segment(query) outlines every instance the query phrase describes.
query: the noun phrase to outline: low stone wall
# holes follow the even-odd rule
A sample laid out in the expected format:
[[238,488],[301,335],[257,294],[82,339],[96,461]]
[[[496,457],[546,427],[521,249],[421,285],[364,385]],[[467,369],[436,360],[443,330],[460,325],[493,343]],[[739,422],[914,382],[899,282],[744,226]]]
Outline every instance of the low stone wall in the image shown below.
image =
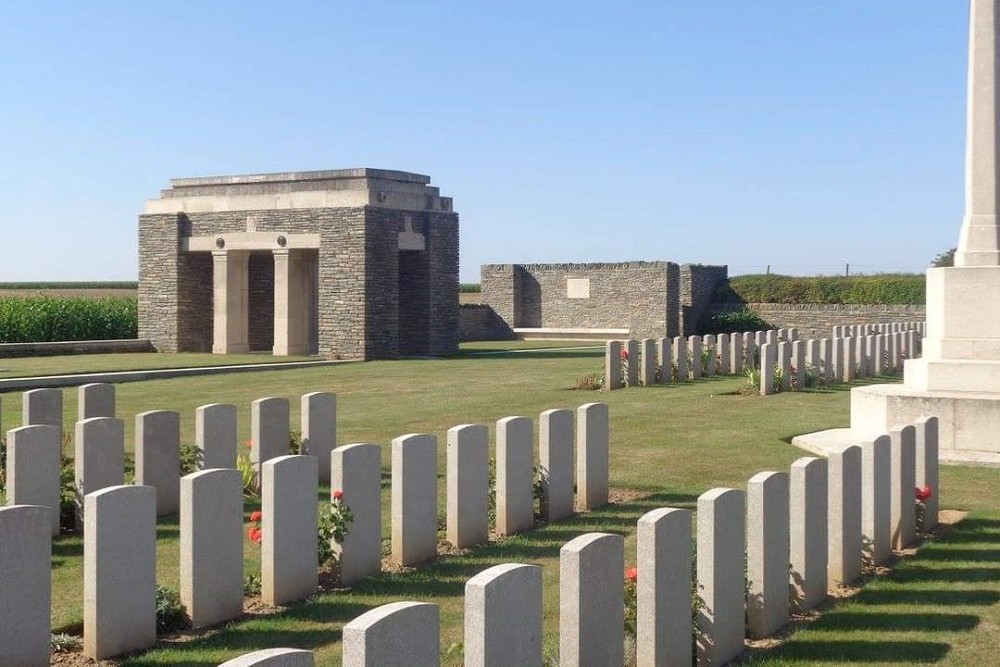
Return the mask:
[[919,321],[925,319],[926,309],[925,305],[864,305],[842,304],[799,304],[753,303],[746,304],[712,303],[710,314],[736,311],[746,308],[756,313],[769,323],[778,328],[797,328],[802,338],[829,337],[834,326],[845,325],[893,323],[904,321]]
[[69,341],[22,343],[8,343],[0,344],[0,358],[86,354],[150,352],[155,351],[150,341],[145,339],[130,339],[127,340]]
[[459,311],[459,341],[469,341],[510,340],[516,338],[513,331],[490,305],[478,303],[460,304]]

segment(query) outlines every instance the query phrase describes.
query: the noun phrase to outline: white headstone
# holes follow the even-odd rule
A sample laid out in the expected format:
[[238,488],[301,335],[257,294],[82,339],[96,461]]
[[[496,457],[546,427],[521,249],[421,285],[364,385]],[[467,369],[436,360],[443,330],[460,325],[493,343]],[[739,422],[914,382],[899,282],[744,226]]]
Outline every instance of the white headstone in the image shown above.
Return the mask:
[[435,436],[424,434],[411,434],[395,438],[392,442],[392,471],[391,526],[392,560],[399,565],[413,565],[435,557],[437,546],[437,441]]
[[318,486],[317,458],[303,455],[285,455],[265,461],[262,465],[262,485],[261,596],[264,603],[275,606],[307,598],[315,592],[318,586],[318,544],[317,540],[318,508],[317,504]]
[[827,461],[823,459],[805,457],[797,460],[791,465],[790,486],[790,574],[793,605],[800,611],[806,611],[815,607],[826,597],[827,583],[828,480]]
[[318,461],[319,479],[321,483],[330,483],[330,454],[336,446],[336,394],[321,392],[314,392],[302,395],[300,408],[302,437],[305,449],[303,453],[316,457]]
[[691,511],[682,509],[664,508],[649,512],[639,519],[637,533],[637,664],[671,667],[690,667],[692,658],[691,582],[692,578],[692,558]]
[[745,621],[745,493],[733,489],[717,488],[700,495],[697,504],[697,545],[696,554],[697,590],[701,600],[698,610],[696,645],[699,665],[712,666],[724,665],[743,652]]
[[135,466],[136,484],[155,487],[157,494],[157,516],[175,515],[179,509],[180,479],[180,429],[179,414],[172,411],[149,411],[135,415]]
[[576,418],[576,451],[577,473],[576,477],[577,495],[577,510],[588,511],[607,505],[609,497],[609,415],[608,405],[603,403],[588,403],[578,407]]
[[747,577],[748,581],[747,600],[747,623],[750,634],[759,638],[770,636],[788,623],[789,613],[788,565],[789,555],[789,475],[779,472],[761,472],[750,478],[747,485]]
[[370,444],[351,444],[339,447],[331,452],[331,489],[334,494],[338,490],[343,493],[343,502],[351,511],[353,519],[343,543],[333,543],[333,551],[339,555],[341,583],[351,585],[367,576],[379,573],[381,566],[381,446]]
[[500,535],[508,536],[531,528],[534,524],[533,493],[533,429],[531,419],[524,417],[507,417],[496,421],[496,532]]
[[542,486],[545,496],[543,510],[547,521],[555,521],[571,515],[574,510],[574,416],[571,410],[553,409],[541,413],[539,423],[539,462]]
[[342,635],[343,656],[342,661],[343,667],[437,667],[440,663],[440,619],[438,605],[415,602],[397,602],[378,607],[356,618],[343,626]]
[[61,469],[61,430],[55,426],[45,425],[33,425],[10,430],[7,434],[7,505],[33,505],[46,507],[49,511],[51,536],[58,536],[60,531]]
[[543,631],[542,614],[542,568],[536,565],[504,564],[489,568],[470,579],[465,585],[465,624],[464,663],[467,667],[486,667],[494,665],[543,665],[542,646]]
[[467,424],[454,427],[447,431],[447,538],[456,548],[467,548],[487,541],[489,529],[489,441],[487,428],[482,425]]
[[219,468],[236,468],[238,446],[237,425],[237,409],[235,405],[221,404],[208,404],[196,408],[195,444],[200,451],[199,467],[204,469]]
[[623,603],[624,540],[621,535],[590,533],[578,537],[565,544],[560,551],[559,597],[560,603],[559,628],[559,666],[618,665],[623,663],[624,620]]
[[51,538],[49,526],[49,508],[29,505],[0,506],[0,664],[30,667],[43,667],[49,665],[50,654],[51,572]]

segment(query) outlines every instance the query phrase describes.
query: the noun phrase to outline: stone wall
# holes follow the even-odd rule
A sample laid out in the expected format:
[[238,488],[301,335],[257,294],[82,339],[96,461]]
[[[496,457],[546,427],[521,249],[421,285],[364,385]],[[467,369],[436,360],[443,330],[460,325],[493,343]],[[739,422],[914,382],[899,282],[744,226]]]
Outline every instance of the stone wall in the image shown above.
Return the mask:
[[513,330],[496,312],[489,304],[462,304],[459,308],[459,341],[485,341],[510,340],[515,338]]
[[780,328],[797,328],[801,338],[829,337],[833,327],[839,325],[872,324],[891,323],[905,321],[923,321],[926,316],[926,307],[922,305],[862,305],[840,304],[782,304],[763,303],[759,304],[712,304],[711,309],[712,313],[737,311],[746,308],[758,314],[769,323]]
[[696,264],[685,264],[680,267],[680,294],[681,334],[688,335],[697,334],[705,318],[710,316],[710,309],[715,291],[718,286],[728,280],[728,267]]

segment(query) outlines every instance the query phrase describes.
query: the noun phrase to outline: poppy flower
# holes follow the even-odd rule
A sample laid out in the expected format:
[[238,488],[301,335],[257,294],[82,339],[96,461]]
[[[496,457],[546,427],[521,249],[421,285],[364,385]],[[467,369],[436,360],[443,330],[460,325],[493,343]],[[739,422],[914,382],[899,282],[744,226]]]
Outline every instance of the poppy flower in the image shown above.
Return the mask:
[[932,489],[928,486],[923,486],[925,487],[915,489],[915,495],[917,500],[923,502],[931,498],[933,494]]
[[334,500],[338,501],[342,500],[344,496],[343,491],[338,489],[334,491],[332,495]]
[[250,516],[250,521],[254,523],[259,523],[262,518],[262,513],[259,511],[253,511]]
[[633,582],[637,581],[637,568],[633,567],[626,570],[626,577],[629,581]]
[[622,348],[621,353],[621,359],[624,360],[628,360],[629,356],[629,354],[627,350]]
[[262,530],[255,527],[251,527],[248,531],[248,537],[252,542],[259,543],[262,538]]

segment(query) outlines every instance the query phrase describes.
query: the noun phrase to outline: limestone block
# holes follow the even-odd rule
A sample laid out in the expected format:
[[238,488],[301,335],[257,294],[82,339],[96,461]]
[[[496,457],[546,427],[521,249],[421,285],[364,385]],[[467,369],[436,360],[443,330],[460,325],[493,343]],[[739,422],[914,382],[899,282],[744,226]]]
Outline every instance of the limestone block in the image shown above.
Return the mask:
[[534,523],[533,496],[533,428],[531,420],[525,417],[507,417],[496,422],[496,532],[500,535],[511,535],[531,528]]
[[408,434],[392,440],[392,474],[391,525],[392,559],[398,565],[413,565],[435,557],[437,545],[437,440],[435,436],[424,434]]
[[465,612],[464,657],[466,667],[479,667],[537,665],[543,665],[542,642],[543,635],[542,606],[542,568],[534,565],[502,564],[488,569],[471,578],[465,585]]
[[733,333],[730,337],[730,368],[733,375],[741,375],[746,364],[743,334]]
[[783,391],[790,391],[792,384],[791,361],[791,343],[783,341],[777,344],[777,360],[778,368],[781,373],[781,387]]
[[750,478],[747,485],[747,515],[746,519],[748,596],[747,601],[747,625],[751,635],[760,638],[772,635],[788,623],[789,613],[788,565],[790,548],[789,527],[789,475],[779,472],[761,472]]
[[95,417],[76,422],[75,428],[74,457],[75,485],[76,489],[79,515],[82,519],[84,496],[104,488],[124,484],[124,433],[122,421],[108,417]]
[[891,467],[891,523],[892,545],[894,549],[901,550],[911,545],[915,540],[916,437],[916,432],[913,424],[889,429],[889,435],[892,442]]
[[307,650],[279,648],[256,651],[222,663],[219,667],[315,667],[315,661],[314,653]]
[[618,389],[622,387],[623,380],[621,358],[621,354],[623,349],[621,341],[607,341],[606,345],[605,366],[605,389],[610,390]]
[[415,602],[397,602],[378,607],[345,624],[342,631],[343,667],[437,667],[440,663],[440,617],[438,605]]
[[717,354],[719,361],[719,374],[727,376],[732,374],[730,352],[730,337],[726,334],[720,334],[717,340]]
[[179,414],[172,411],[149,411],[135,415],[135,465],[136,483],[154,487],[157,492],[157,516],[164,516],[176,514],[179,508],[180,476],[180,427]]
[[623,605],[624,538],[620,535],[589,533],[578,537],[565,544],[560,551],[559,596],[559,666],[564,667],[583,667],[589,665],[618,665],[623,663],[624,620]]
[[701,378],[703,374],[702,355],[703,348],[701,336],[696,335],[688,337],[690,369],[689,367],[691,379],[696,380]]
[[708,334],[702,338],[704,355],[707,359],[703,369],[703,374],[707,377],[715,377],[715,363],[717,352],[717,344],[715,335]]
[[795,340],[791,343],[792,349],[792,364],[796,387],[800,390],[806,388],[806,362],[805,357],[806,345],[806,341],[799,340]]
[[321,483],[330,483],[330,454],[336,446],[336,431],[337,419],[335,394],[322,392],[305,393],[301,398],[301,432],[304,444],[304,453],[316,457],[318,461],[319,479]]
[[288,455],[290,440],[289,413],[289,401],[284,398],[268,397],[253,401],[251,408],[251,459],[259,473],[262,469],[261,464],[273,458]]
[[828,457],[828,569],[827,588],[834,591],[838,586],[851,584],[861,575],[862,555],[862,450],[858,445],[851,445],[840,451],[831,452]]
[[673,338],[673,360],[676,367],[675,378],[677,382],[685,382],[688,378],[688,349],[686,339],[681,336]]
[[234,469],[209,469],[185,476],[180,481],[180,596],[194,628],[201,628],[239,617],[243,611],[243,489],[241,473]]
[[333,492],[342,491],[344,504],[350,508],[354,519],[343,542],[339,544],[334,540],[333,549],[340,557],[341,582],[345,585],[351,585],[365,577],[380,573],[381,563],[381,447],[376,444],[351,444],[334,449],[331,453],[331,488]]
[[698,612],[696,643],[698,663],[707,667],[724,665],[743,651],[745,620],[745,493],[734,489],[716,488],[701,495],[697,502],[697,541],[696,556],[697,590],[702,602]]
[[84,654],[96,661],[152,646],[156,641],[156,617],[155,596],[156,574],[156,489],[148,486],[112,486],[86,495],[84,502]]
[[607,505],[609,497],[609,411],[606,403],[588,403],[578,407],[576,417],[576,465],[577,510],[588,511]]
[[642,340],[640,374],[639,382],[644,386],[649,386],[655,384],[656,350],[656,340],[651,338],[647,338]]
[[489,522],[489,446],[488,429],[482,425],[467,424],[450,428],[447,433],[447,540],[456,547],[465,548],[486,542],[488,538]]
[[318,480],[317,461],[315,457],[303,455],[285,455],[265,461],[262,466],[262,525],[261,558],[262,600],[267,604],[275,606],[310,597],[318,588],[318,551],[317,538],[318,510],[317,506]]
[[115,389],[114,385],[102,383],[91,383],[78,386],[78,421],[98,417],[115,417],[116,410],[115,399]]
[[827,590],[828,472],[827,460],[809,457],[797,459],[791,466],[790,487],[790,572],[793,605],[799,611],[809,611],[825,599]]
[[539,463],[542,487],[544,492],[543,513],[548,521],[555,521],[572,515],[574,510],[574,416],[572,410],[552,409],[541,413],[539,423]]
[[692,573],[691,511],[682,509],[662,508],[647,513],[637,521],[637,664],[670,667],[690,667],[692,659],[691,585]]
[[661,369],[660,383],[664,384],[673,382],[672,371],[673,363],[672,344],[672,340],[668,338],[660,338],[657,342],[657,359]]
[[915,422],[915,453],[916,463],[915,474],[916,480],[915,485],[919,488],[929,488],[931,492],[931,497],[924,501],[924,519],[922,529],[926,531],[937,525],[939,509],[939,477],[938,473],[939,459],[939,448],[938,437],[939,421],[937,417],[931,416],[919,417]]
[[216,403],[201,406],[196,409],[195,443],[200,451],[199,467],[203,469],[220,468],[235,468],[237,463],[238,445],[237,407],[233,405]]
[[32,425],[9,430],[7,434],[7,505],[34,505],[48,508],[52,536],[58,536],[60,531],[60,509],[61,429],[54,426],[44,425]]
[[872,441],[862,443],[862,535],[864,554],[871,563],[877,565],[885,561],[891,554],[891,439],[883,434]]
[[628,355],[628,361],[626,367],[626,377],[628,386],[633,387],[638,385],[639,377],[639,367],[640,363],[639,354],[639,341],[632,339],[626,340],[626,348]]
[[[46,667],[50,660],[51,561],[50,508],[41,506],[16,504],[0,508],[0,664],[30,667]],[[35,428],[51,428],[44,425]]]
[[46,388],[26,391],[22,394],[22,425],[50,425],[58,428],[61,436],[63,423],[63,401],[61,389]]
[[774,393],[775,376],[775,372],[777,361],[777,352],[776,345],[770,343],[766,343],[761,347],[760,356],[760,395],[769,395]]

